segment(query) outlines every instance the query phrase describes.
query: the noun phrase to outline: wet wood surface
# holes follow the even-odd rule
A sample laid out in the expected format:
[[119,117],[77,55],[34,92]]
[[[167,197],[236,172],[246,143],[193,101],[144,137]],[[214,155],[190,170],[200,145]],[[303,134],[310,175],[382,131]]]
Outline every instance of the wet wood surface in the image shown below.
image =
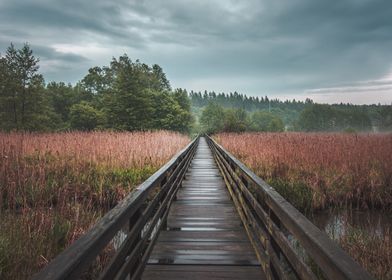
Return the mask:
[[167,228],[161,231],[141,279],[264,279],[262,272],[253,249],[237,212],[231,200],[219,170],[215,163],[211,152],[204,138],[201,138],[194,158],[177,195],[177,199],[171,207],[167,221]]

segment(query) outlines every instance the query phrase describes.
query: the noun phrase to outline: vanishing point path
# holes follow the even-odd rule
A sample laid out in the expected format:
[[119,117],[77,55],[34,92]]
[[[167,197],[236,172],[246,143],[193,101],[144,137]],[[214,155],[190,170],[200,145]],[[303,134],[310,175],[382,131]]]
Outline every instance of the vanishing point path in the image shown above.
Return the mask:
[[367,272],[323,232],[314,225],[292,205],[271,187],[210,137],[197,137],[181,151],[121,201],[92,227],[90,231],[77,240],[34,276],[33,280],[72,280],[81,278],[108,246],[112,247],[115,241],[121,239],[110,259],[96,278],[101,280],[210,279],[302,279],[313,280],[320,279],[341,280],[368,280],[373,279]]
[[263,279],[262,270],[237,212],[228,192],[227,188],[204,137],[201,137],[195,154],[182,185],[177,194],[177,200],[173,202],[167,220],[167,228],[160,231],[158,238],[141,279],[149,280],[154,279]]

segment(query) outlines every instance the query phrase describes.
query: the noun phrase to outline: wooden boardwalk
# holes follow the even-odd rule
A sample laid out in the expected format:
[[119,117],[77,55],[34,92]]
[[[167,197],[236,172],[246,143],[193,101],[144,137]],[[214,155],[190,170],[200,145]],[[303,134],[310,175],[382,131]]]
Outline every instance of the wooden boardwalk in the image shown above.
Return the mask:
[[121,232],[123,241],[109,261],[96,278],[101,280],[122,279],[143,280],[171,279],[295,279],[372,280],[371,275],[367,272],[323,232],[319,229],[271,187],[211,138],[207,136],[196,138],[181,151],[121,201],[103,217],[84,235],[72,244],[34,276],[33,280],[70,280],[83,278],[100,255],[107,254],[106,250]]
[[216,165],[211,151],[203,136],[200,141],[194,158],[177,195],[177,199],[171,207],[167,221],[167,228],[161,231],[141,279],[263,279],[262,270],[237,212],[231,199],[219,170]]

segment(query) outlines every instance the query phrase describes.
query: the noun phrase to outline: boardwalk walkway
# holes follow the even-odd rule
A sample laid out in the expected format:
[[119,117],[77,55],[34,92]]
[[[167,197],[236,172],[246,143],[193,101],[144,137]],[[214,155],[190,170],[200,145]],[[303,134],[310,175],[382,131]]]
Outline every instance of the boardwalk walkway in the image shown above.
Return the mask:
[[212,139],[207,136],[194,139],[180,152],[121,201],[92,227],[90,231],[77,240],[34,276],[33,280],[70,280],[84,278],[88,269],[92,267],[100,254],[107,254],[104,250],[109,247],[120,231],[125,237],[121,245],[101,272],[98,278],[103,280],[120,279],[146,280],[165,279],[317,279],[329,279],[372,280],[371,275],[367,272],[323,232],[313,224],[270,186]]
[[144,272],[142,279],[263,279],[262,271],[254,253],[254,251],[228,192],[205,139],[201,137],[200,141],[194,158],[177,195],[177,199],[173,204],[169,213],[166,230],[161,231]]

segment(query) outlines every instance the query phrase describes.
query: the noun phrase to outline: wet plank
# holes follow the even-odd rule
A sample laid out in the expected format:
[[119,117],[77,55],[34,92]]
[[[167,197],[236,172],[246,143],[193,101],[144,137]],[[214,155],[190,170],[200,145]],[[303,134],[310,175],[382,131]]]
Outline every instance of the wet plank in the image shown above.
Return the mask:
[[148,280],[159,279],[170,279],[177,280],[189,279],[187,280],[206,279],[216,280],[219,279],[246,279],[250,280],[259,279],[265,279],[260,272],[260,268],[256,266],[211,266],[189,265],[148,265],[142,279]]
[[248,242],[248,238],[245,232],[241,231],[229,230],[224,231],[166,231],[162,231],[159,236],[158,242],[197,242],[195,241],[202,242]]
[[215,163],[211,152],[204,138],[201,138],[197,151],[180,189],[177,195],[177,199],[173,204],[170,210],[167,222],[167,228],[161,231],[144,272],[142,279],[264,279],[253,249],[237,212],[232,202],[219,170]]

